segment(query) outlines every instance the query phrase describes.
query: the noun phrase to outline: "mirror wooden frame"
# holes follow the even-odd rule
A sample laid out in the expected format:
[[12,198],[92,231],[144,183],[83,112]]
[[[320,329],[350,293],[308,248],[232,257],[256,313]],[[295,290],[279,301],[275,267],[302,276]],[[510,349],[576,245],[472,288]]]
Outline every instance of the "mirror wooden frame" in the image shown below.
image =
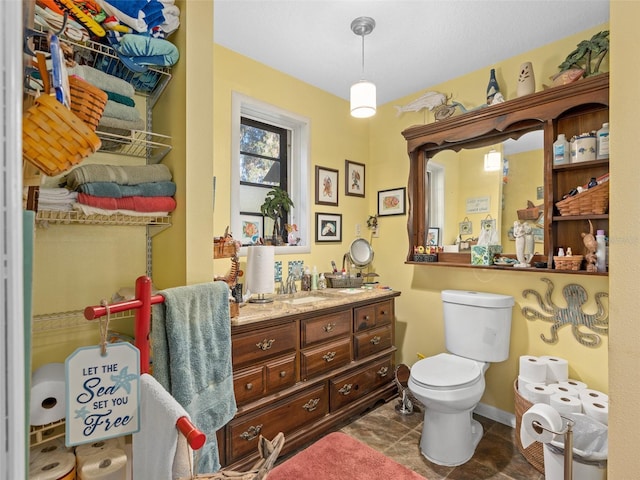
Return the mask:
[[[425,174],[428,161],[441,151],[448,150],[459,151],[464,148],[486,147],[510,139],[516,140],[526,133],[542,129],[544,138],[544,255],[532,260],[546,262],[551,269],[553,252],[560,235],[552,225],[554,213],[553,164],[551,147],[559,132],[561,122],[573,122],[572,126],[579,129],[580,121],[574,119],[581,115],[592,115],[596,122],[608,117],[609,95],[609,74],[605,73],[566,85],[553,87],[542,91],[469,112],[441,121],[407,128],[402,133],[406,141],[410,164],[407,195],[409,200],[407,228],[408,240],[406,262],[413,263],[413,246],[424,244],[429,226],[427,217],[429,188]],[[446,264],[471,267],[468,254],[444,253],[439,255],[439,261],[428,265]]]

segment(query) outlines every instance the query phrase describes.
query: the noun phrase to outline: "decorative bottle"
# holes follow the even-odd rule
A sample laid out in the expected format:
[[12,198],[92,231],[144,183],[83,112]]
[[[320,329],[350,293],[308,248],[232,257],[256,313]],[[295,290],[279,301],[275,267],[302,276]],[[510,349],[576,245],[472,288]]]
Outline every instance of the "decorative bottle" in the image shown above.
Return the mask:
[[519,97],[530,94],[535,93],[535,80],[533,68],[531,62],[526,62],[520,65],[520,72],[518,77],[517,92],[516,90],[517,97]]
[[597,230],[596,235],[597,248],[596,251],[596,268],[598,272],[607,272],[606,261],[606,241],[604,233],[604,230]]
[[318,267],[314,266],[313,269],[311,276],[311,290],[317,290],[318,288],[318,273],[317,268]]
[[604,122],[601,129],[596,132],[597,148],[597,152],[596,159],[604,159],[609,157],[609,122]]
[[495,96],[500,90],[498,83],[495,76],[495,69],[491,69],[490,74],[490,79],[487,88],[487,105],[491,105]]
[[557,140],[553,144],[553,165],[563,165],[569,163],[569,144],[566,139],[565,134],[559,133]]

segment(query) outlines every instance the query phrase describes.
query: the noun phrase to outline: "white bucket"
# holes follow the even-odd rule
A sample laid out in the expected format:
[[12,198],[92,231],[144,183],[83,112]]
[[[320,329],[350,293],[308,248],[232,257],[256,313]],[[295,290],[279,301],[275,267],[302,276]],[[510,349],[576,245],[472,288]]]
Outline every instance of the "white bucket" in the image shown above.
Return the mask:
[[589,464],[581,462],[573,458],[573,464],[572,479],[564,479],[564,455],[552,451],[547,444],[543,444],[544,456],[544,460],[545,480],[606,480],[607,476],[606,461],[605,465]]

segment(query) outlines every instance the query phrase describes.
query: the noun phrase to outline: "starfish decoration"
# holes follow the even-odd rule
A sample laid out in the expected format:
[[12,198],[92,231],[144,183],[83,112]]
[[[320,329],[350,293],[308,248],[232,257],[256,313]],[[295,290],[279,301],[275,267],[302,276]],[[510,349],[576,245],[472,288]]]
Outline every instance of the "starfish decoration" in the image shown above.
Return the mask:
[[80,418],[84,420],[89,413],[85,405],[81,409],[77,410],[75,410],[76,416],[73,418]]
[[131,387],[130,382],[138,379],[138,375],[134,374],[128,374],[128,366],[122,369],[117,375],[113,375],[110,377],[113,382],[114,380],[114,392],[121,387],[129,394],[131,391]]

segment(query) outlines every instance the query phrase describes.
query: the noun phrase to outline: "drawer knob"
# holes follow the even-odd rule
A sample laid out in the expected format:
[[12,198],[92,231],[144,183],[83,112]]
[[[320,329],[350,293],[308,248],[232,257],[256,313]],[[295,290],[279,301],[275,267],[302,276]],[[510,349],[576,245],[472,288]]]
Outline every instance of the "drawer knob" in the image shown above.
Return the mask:
[[374,345],[378,345],[380,343],[381,339],[381,337],[379,336],[374,336],[370,341],[371,344]]
[[330,332],[335,328],[336,324],[337,323],[328,323],[327,325],[323,327],[324,331],[328,333],[329,332]]
[[253,385],[252,383],[248,383],[245,385],[245,389],[247,390],[251,390],[253,389]]
[[270,349],[274,343],[276,339],[264,339],[263,341],[256,344],[256,345],[260,350],[265,351]]
[[283,370],[284,371],[280,371],[279,374],[279,376],[282,378],[286,377],[287,372]]
[[329,362],[333,361],[336,355],[336,354],[335,350],[334,352],[329,352],[324,355],[323,356],[322,358],[327,362]]
[[370,320],[370,316],[368,315],[364,315],[364,317],[363,317],[365,321],[369,321]]
[[389,368],[385,366],[378,370],[377,373],[380,377],[384,377],[388,374]]
[[246,431],[239,435],[243,439],[247,441],[250,441],[257,437],[260,433],[263,426],[261,423],[260,425],[254,426],[250,426],[247,431]]
[[386,315],[387,313],[387,311],[386,310],[382,310],[378,313],[382,316]]
[[351,384],[345,384],[343,387],[338,390],[339,393],[345,396],[349,394],[350,394],[353,385]]
[[311,399],[305,403],[302,407],[303,408],[309,412],[316,410],[320,400],[319,398],[314,398],[316,399]]

